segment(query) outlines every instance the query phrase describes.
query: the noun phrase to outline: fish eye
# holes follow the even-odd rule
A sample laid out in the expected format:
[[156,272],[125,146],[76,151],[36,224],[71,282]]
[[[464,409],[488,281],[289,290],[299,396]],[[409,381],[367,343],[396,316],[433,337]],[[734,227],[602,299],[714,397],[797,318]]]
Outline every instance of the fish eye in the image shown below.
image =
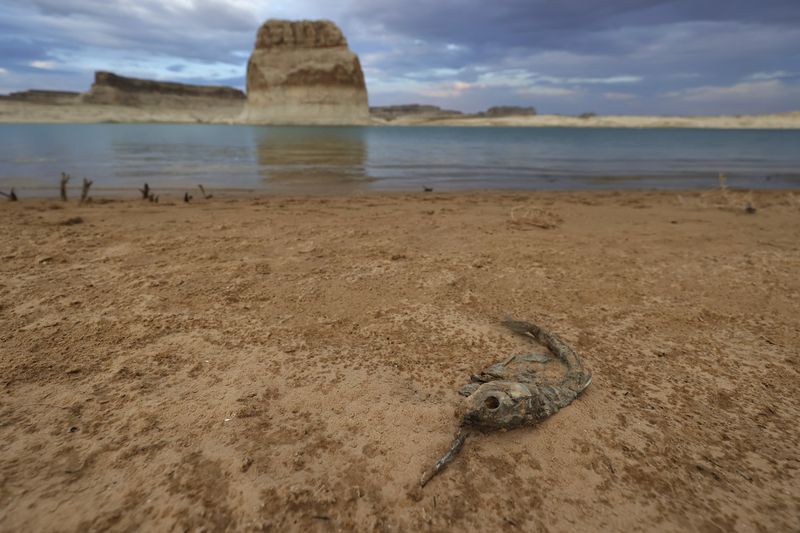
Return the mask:
[[495,410],[499,407],[500,403],[497,397],[493,396],[489,396],[485,399],[484,403],[487,408],[491,410]]

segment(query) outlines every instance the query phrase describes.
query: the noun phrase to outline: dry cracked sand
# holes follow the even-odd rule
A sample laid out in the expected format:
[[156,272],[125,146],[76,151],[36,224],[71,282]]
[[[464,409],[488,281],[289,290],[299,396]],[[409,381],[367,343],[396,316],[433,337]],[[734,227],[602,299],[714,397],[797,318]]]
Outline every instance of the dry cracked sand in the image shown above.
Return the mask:
[[[514,531],[798,531],[800,527],[800,355],[800,196],[790,192],[623,192],[388,194],[341,197],[221,197],[192,203],[97,199],[85,207],[42,199],[0,203],[0,531],[333,531],[499,530]],[[417,481],[448,446],[456,425],[457,388],[474,372],[527,346],[497,325],[507,315],[534,322],[559,334],[579,351],[595,379],[582,398],[537,427],[483,435],[468,441],[459,458],[421,491]],[[740,209],[748,199],[759,209],[751,216]]]

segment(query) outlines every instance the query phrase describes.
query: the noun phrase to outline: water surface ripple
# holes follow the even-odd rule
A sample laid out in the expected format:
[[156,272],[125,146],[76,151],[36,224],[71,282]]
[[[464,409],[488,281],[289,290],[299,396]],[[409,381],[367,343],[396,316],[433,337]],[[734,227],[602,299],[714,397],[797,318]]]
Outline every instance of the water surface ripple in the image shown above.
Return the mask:
[[57,185],[60,172],[93,179],[98,189],[125,191],[135,189],[145,181],[163,190],[180,190],[201,183],[211,188],[238,188],[291,193],[336,193],[377,190],[420,190],[424,184],[440,190],[475,189],[555,189],[688,188],[716,186],[718,172],[727,172],[730,186],[753,188],[795,188],[800,186],[800,130],[713,130],[685,129],[382,127],[268,127],[205,125],[126,124],[0,124],[0,188],[16,187],[19,192],[50,194]]

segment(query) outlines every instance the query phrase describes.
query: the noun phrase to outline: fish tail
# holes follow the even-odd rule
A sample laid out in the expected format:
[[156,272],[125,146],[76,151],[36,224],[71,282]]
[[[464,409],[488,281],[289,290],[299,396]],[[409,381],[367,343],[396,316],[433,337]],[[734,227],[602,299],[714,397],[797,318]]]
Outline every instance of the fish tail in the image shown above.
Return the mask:
[[557,335],[540,327],[528,322],[515,320],[510,318],[507,318],[501,323],[516,333],[532,337],[552,351],[554,355],[563,361],[567,366],[568,371],[567,376],[568,381],[576,382],[577,393],[583,390],[591,383],[591,373],[585,370],[578,354],[565,342]]

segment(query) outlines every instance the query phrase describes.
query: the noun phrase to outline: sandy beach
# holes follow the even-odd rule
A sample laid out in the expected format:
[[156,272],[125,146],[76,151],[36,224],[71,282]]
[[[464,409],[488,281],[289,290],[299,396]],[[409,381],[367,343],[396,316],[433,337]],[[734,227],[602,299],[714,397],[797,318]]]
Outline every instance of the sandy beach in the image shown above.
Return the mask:
[[[800,529],[800,395],[800,194],[709,190],[688,192],[534,192],[396,193],[325,197],[220,195],[186,205],[176,196],[155,204],[134,199],[95,200],[86,206],[46,199],[0,202],[0,377],[0,531],[335,531],[652,531],[795,531]],[[528,346],[498,324],[507,315],[549,327],[577,349],[595,380],[580,399],[537,427],[483,435],[469,441],[456,461],[421,491],[419,476],[445,451],[456,428],[457,390],[471,374]]]

